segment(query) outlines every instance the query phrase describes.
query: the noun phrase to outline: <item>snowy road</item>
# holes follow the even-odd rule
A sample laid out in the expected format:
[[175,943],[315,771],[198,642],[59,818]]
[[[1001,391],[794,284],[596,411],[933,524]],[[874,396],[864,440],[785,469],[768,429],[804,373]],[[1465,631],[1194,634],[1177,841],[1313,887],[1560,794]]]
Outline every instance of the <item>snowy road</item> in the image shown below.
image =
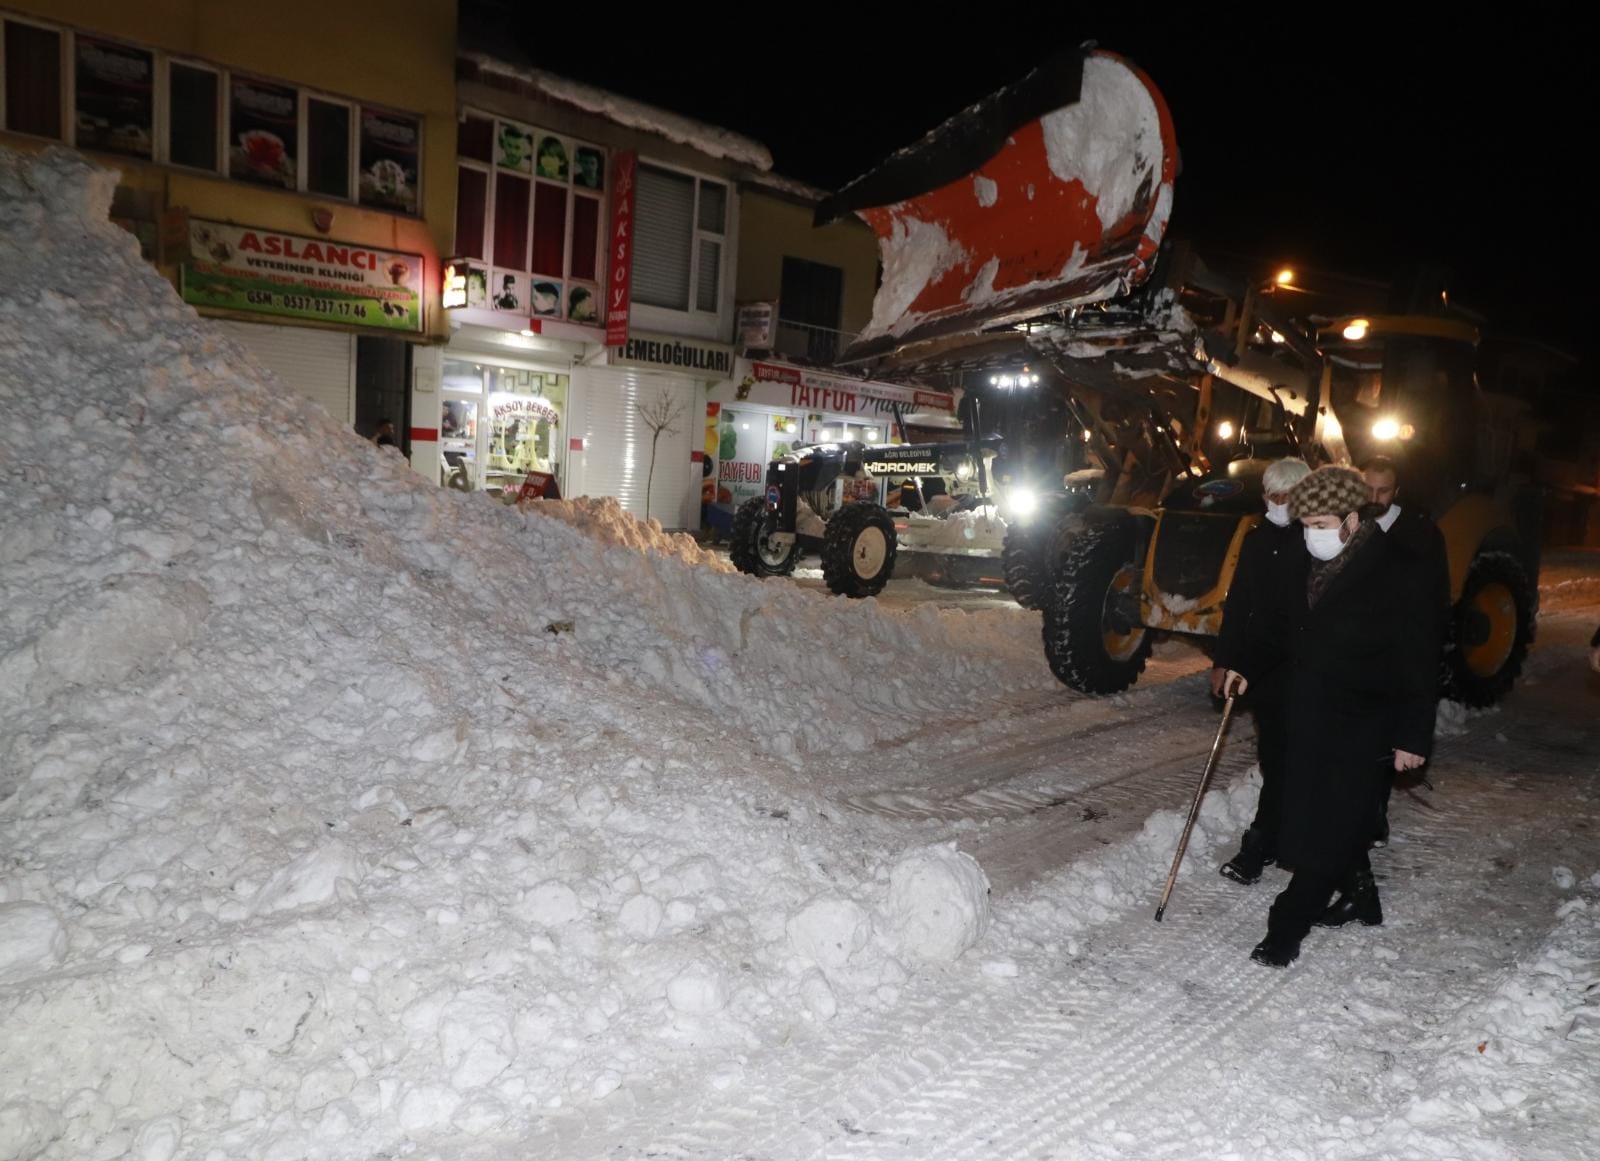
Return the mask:
[[744,1058],[742,1081],[721,1092],[690,1076],[681,1087],[618,1093],[607,1106],[557,1119],[529,1146],[562,1157],[986,1159],[990,1158],[1593,1158],[1591,1080],[1600,1050],[1594,907],[1600,891],[1600,681],[1578,668],[1599,593],[1587,557],[1558,558],[1546,579],[1541,641],[1519,692],[1502,710],[1472,718],[1441,743],[1430,788],[1396,795],[1394,844],[1375,858],[1389,917],[1383,929],[1315,933],[1293,971],[1269,972],[1246,960],[1282,874],[1244,890],[1212,871],[1252,799],[1239,776],[1251,763],[1247,728],[1232,739],[1213,800],[1213,835],[1200,834],[1165,925],[1149,920],[1172,825],[1140,828],[1151,811],[1182,806],[1217,723],[1199,690],[1198,655],[1171,649],[1133,694],[1109,701],[1039,698],[1000,720],[952,723],[818,777],[814,790],[837,805],[879,819],[887,843],[957,837],[992,876],[997,929],[958,964],[918,975],[891,1011]]

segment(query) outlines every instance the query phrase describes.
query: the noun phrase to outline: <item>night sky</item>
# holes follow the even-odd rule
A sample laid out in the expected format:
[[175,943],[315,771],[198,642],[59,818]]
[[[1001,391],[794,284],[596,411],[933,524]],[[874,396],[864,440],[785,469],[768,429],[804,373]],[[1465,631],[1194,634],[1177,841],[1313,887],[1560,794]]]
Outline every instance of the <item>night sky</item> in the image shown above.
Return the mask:
[[[1452,298],[1486,314],[1494,329],[1552,341],[1593,362],[1584,344],[1600,316],[1591,169],[1597,126],[1596,65],[1575,29],[1527,17],[1513,30],[1494,26],[1403,33],[1380,25],[1384,14],[1407,9],[1357,4],[1319,33],[1281,20],[1245,18],[1227,6],[1206,6],[1207,19],[1170,17],[1157,5],[1118,5],[1129,16],[1066,16],[1043,22],[1012,6],[957,27],[941,16],[920,48],[907,43],[911,6],[896,21],[851,19],[817,8],[742,10],[751,30],[748,45],[708,50],[706,39],[685,35],[681,21],[637,22],[585,61],[572,59],[570,39],[529,17],[517,37],[537,65],[750,134],[770,146],[777,170],[833,190],[961,108],[1020,76],[1059,47],[1089,39],[1126,55],[1151,75],[1172,109],[1182,156],[1172,229],[1199,249],[1259,256],[1263,261],[1384,279],[1413,262],[1439,263],[1451,270]],[[736,17],[723,33],[737,37],[744,27]]]

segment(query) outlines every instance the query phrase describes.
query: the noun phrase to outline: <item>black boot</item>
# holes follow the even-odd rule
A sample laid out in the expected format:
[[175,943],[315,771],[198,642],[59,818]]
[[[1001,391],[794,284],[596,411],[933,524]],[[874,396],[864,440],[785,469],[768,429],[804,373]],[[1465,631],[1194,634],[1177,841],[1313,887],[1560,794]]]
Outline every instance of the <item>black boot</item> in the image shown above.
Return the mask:
[[1273,863],[1275,858],[1263,833],[1252,825],[1244,834],[1239,852],[1219,869],[1224,877],[1243,885],[1252,885],[1260,879],[1264,867]]
[[1301,940],[1281,932],[1274,932],[1269,925],[1268,935],[1251,952],[1251,960],[1262,965],[1277,968],[1285,968],[1299,956]]
[[1366,926],[1380,926],[1383,921],[1380,898],[1371,869],[1363,868],[1356,871],[1348,878],[1339,895],[1316,922],[1319,927],[1337,927],[1357,920]]

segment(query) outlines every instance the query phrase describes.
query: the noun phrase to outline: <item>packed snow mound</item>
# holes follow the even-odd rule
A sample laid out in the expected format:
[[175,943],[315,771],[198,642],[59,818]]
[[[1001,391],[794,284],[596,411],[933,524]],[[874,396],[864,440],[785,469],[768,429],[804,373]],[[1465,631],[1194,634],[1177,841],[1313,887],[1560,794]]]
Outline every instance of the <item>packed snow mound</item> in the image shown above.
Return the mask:
[[624,509],[615,497],[593,498],[585,496],[569,500],[533,500],[525,508],[533,514],[559,520],[607,543],[677,559],[685,564],[725,573],[735,573],[735,569],[725,558],[704,549],[688,533],[666,533],[656,518],[642,521]]
[[888,925],[895,946],[909,958],[935,961],[956,959],[981,938],[989,925],[989,881],[977,862],[951,842],[908,852],[892,867],[887,905]]
[[518,1133],[549,1110],[686,1070],[732,1083],[747,1045],[786,1039],[793,1025],[891,1003],[906,971],[877,937],[828,971],[792,946],[788,922],[823,892],[880,915],[894,855],[868,843],[854,821],[819,814],[794,766],[771,755],[868,745],[912,730],[925,713],[978,712],[1030,684],[1049,687],[1032,618],[922,611],[912,617],[718,572],[649,544],[629,548],[547,516],[435,487],[301,400],[185,307],[107,215],[116,178],[69,152],[0,153],[0,400],[23,421],[0,427],[0,986],[0,1157],[367,1157],[439,1148],[468,1134]]

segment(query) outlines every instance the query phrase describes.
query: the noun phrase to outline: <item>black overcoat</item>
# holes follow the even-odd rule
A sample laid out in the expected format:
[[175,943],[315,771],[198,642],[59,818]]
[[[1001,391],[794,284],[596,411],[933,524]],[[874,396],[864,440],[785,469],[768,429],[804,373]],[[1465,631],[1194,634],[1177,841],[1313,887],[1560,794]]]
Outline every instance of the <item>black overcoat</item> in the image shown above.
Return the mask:
[[1277,643],[1254,639],[1240,671],[1249,679],[1287,664],[1286,710],[1290,738],[1278,859],[1285,867],[1342,873],[1370,842],[1380,798],[1397,749],[1426,756],[1431,753],[1437,698],[1437,673],[1441,646],[1434,594],[1424,563],[1373,527],[1345,552],[1353,554],[1311,607],[1307,595],[1309,554],[1280,554],[1279,578],[1269,588],[1279,606],[1273,615],[1285,630]]

